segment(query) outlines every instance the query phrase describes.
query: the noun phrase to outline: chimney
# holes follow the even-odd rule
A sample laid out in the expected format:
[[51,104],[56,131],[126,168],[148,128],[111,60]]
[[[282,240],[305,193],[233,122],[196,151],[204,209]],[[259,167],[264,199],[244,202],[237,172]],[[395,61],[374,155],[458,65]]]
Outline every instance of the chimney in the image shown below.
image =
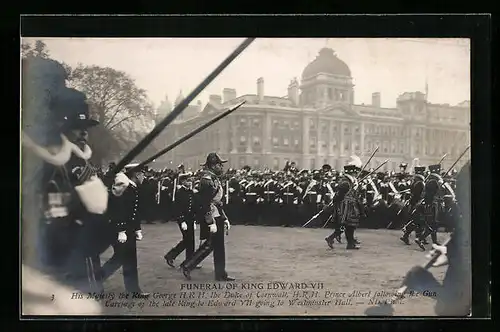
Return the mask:
[[236,90],[234,89],[228,88],[224,88],[223,91],[223,103],[225,103],[234,99],[236,99],[237,95],[236,94]]
[[212,104],[213,103],[217,105],[222,103],[222,99],[220,95],[211,95],[209,96],[209,100]]
[[288,99],[291,100],[294,105],[298,105],[299,103],[299,98],[298,83],[296,78],[294,78],[291,82],[288,88]]
[[259,101],[262,101],[264,98],[264,80],[261,76],[257,81],[257,93]]
[[380,108],[381,106],[381,97],[380,92],[375,92],[373,93],[372,94],[372,106]]

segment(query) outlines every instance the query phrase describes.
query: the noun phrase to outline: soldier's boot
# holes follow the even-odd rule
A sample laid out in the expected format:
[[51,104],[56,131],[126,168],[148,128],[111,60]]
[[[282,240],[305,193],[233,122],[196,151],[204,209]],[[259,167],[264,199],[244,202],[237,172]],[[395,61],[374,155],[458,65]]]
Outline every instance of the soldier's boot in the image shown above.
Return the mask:
[[354,227],[350,226],[347,226],[345,229],[345,233],[347,241],[347,244],[346,249],[351,250],[357,250],[361,248],[358,246],[354,237]]
[[440,245],[440,244],[437,239],[437,233],[436,231],[432,231],[431,235],[431,239],[433,244]]
[[407,245],[410,245],[410,243],[408,235],[405,234],[399,239]]
[[164,255],[164,257],[163,257],[167,265],[168,265],[173,268],[175,268],[174,261],[174,259],[168,256],[168,254]]
[[205,259],[212,252],[213,248],[212,248],[210,240],[206,240],[200,247],[193,255],[190,259],[185,261],[181,263],[179,267],[186,279],[191,280],[191,274],[190,276],[191,271],[197,267],[199,263]]
[[327,237],[326,236],[325,240],[327,244],[330,249],[334,249],[333,243],[334,244],[333,236],[331,235]]

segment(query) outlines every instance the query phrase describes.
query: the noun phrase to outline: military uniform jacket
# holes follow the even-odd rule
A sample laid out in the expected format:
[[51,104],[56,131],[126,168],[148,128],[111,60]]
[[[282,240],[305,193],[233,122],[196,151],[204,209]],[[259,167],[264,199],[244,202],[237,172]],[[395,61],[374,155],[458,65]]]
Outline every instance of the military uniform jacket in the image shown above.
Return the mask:
[[139,194],[138,188],[131,183],[125,190],[121,196],[116,196],[111,192],[109,196],[108,211],[108,217],[111,225],[117,233],[124,231],[131,233],[141,229],[141,225],[138,216]]
[[269,179],[263,182],[261,196],[264,200],[265,203],[272,203],[275,199],[278,190],[276,181],[272,180],[273,179]]
[[195,217],[195,196],[194,191],[190,189],[183,186],[181,186],[176,192],[175,206],[174,219],[179,223],[193,221]]
[[198,195],[199,201],[200,212],[207,224],[211,224],[215,222],[215,218],[220,217],[227,219],[227,218],[222,206],[222,202],[224,198],[223,194],[224,192],[220,181],[214,173],[207,169],[203,171],[200,182]]
[[344,224],[348,226],[352,226],[356,227],[358,226],[363,213],[363,207],[360,201],[359,197],[359,193],[352,189],[352,184],[345,180],[342,182],[348,182],[348,186],[351,188],[345,195],[339,205],[338,211],[340,223]]
[[424,199],[420,200],[416,205],[412,213],[412,219],[417,219],[428,224],[432,224],[436,222],[439,210],[438,203],[437,199],[433,198],[432,200],[428,200]]

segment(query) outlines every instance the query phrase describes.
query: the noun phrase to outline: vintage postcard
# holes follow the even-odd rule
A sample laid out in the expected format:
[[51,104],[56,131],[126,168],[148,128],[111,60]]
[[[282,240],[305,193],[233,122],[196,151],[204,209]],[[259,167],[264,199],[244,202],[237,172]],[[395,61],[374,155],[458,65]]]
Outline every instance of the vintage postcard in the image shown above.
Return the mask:
[[469,316],[471,308],[470,185],[470,39],[434,38],[219,38],[22,38],[21,52],[22,98],[22,315],[239,316]]

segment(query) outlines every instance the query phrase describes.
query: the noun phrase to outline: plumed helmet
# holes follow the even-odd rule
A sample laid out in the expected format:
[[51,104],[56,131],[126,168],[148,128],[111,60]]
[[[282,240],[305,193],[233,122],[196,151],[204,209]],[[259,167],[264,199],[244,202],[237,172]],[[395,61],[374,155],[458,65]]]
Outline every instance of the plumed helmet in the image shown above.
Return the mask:
[[349,163],[348,161],[347,165],[351,165],[356,167],[358,168],[362,168],[363,164],[361,160],[358,156],[354,155],[353,154],[350,158]]

